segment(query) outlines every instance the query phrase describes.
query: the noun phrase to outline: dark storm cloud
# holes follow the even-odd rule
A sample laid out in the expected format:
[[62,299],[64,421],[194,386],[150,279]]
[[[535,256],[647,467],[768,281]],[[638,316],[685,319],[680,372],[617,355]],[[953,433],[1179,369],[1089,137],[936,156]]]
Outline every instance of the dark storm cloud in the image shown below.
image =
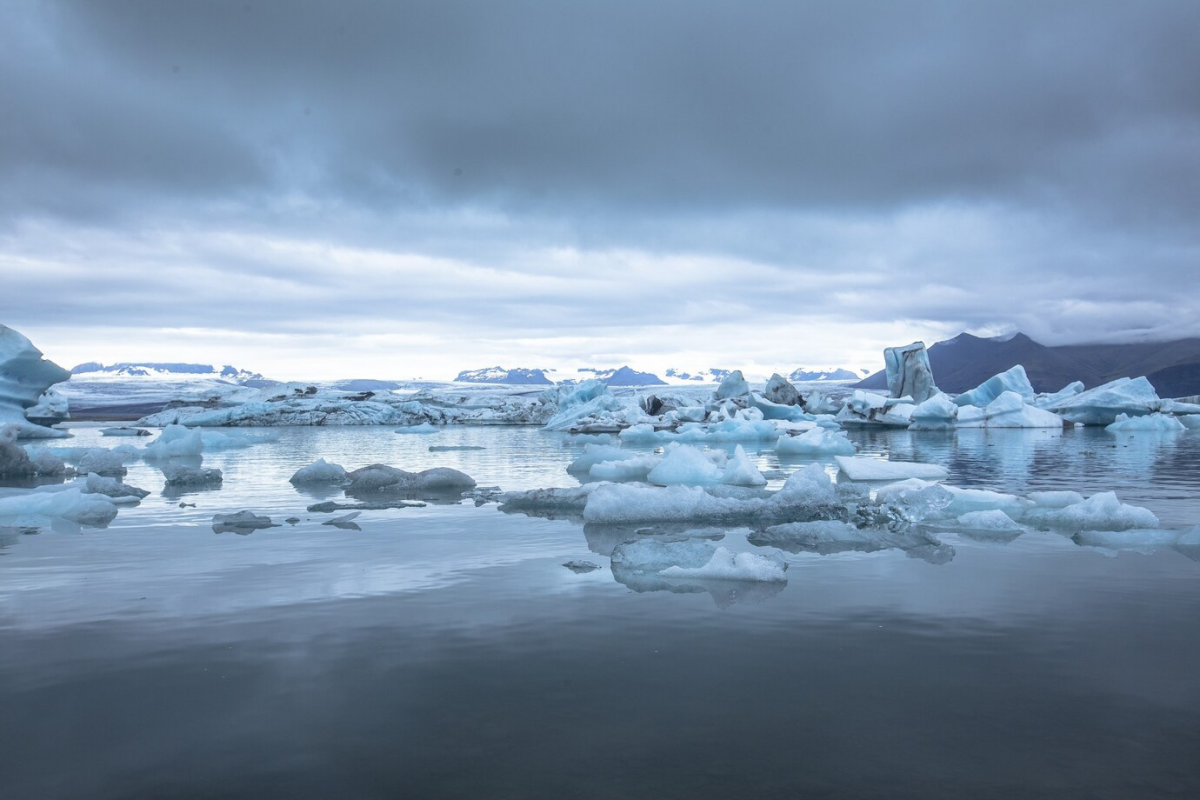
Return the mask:
[[[369,207],[471,201],[551,208],[565,201],[611,211],[765,206],[878,208],[950,197],[966,199],[1024,197],[1117,205],[1127,214],[1169,217],[1195,212],[1200,175],[1194,142],[1200,123],[1200,7],[1193,3],[796,3],[262,3],[163,3],[131,2],[41,4],[11,9],[4,86],[11,110],[4,128],[3,168],[7,176],[63,178],[99,192],[152,188],[169,196],[294,191],[326,193]],[[17,186],[16,201],[46,202],[26,183]]]
[[[298,334],[312,319],[329,328],[414,322],[455,332],[467,353],[483,339],[605,337],[604,324],[626,328],[625,352],[704,337],[704,326],[792,325],[799,316],[848,340],[881,320],[894,326],[870,336],[1020,327],[1049,341],[1199,334],[1200,180],[1200,4],[1192,2],[760,2],[756,3],[630,2],[111,2],[13,2],[0,11],[0,269],[9,273],[2,309],[8,322],[101,328],[114,320]],[[72,287],[64,296],[44,292],[47,273]],[[727,345],[733,353],[766,346],[745,338]]]

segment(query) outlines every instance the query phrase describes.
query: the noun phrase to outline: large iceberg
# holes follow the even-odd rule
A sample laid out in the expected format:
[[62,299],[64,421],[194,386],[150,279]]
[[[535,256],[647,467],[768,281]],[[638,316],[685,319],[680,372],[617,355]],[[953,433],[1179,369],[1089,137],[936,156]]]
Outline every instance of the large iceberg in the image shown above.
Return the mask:
[[975,388],[959,395],[953,400],[957,406],[968,406],[985,407],[1006,392],[1014,392],[1028,402],[1036,396],[1023,366],[1018,364],[1006,371],[994,376]]
[[892,398],[909,397],[916,403],[923,402],[938,392],[931,369],[926,348],[923,342],[916,342],[902,347],[886,348],[884,352],[887,382]]
[[43,354],[22,334],[4,325],[0,325],[0,425],[15,424],[20,438],[65,438],[68,433],[31,422],[26,416],[26,410],[37,406],[45,393],[52,385],[68,380],[71,373],[52,362],[44,359]]
[[957,426],[962,427],[989,428],[1056,428],[1061,429],[1064,425],[1064,419],[1053,413],[1028,404],[1018,392],[1006,391],[982,408],[971,405],[960,406],[957,417]]
[[1111,425],[1121,413],[1131,417],[1146,415],[1162,409],[1163,403],[1154,388],[1145,377],[1132,378],[1122,378],[1080,393],[1047,403],[1043,406],[1069,421],[1089,425]]

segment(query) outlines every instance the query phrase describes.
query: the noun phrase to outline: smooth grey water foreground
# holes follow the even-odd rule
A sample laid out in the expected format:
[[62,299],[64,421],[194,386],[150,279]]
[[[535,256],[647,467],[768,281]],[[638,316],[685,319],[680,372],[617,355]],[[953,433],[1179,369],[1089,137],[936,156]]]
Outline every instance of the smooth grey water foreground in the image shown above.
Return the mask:
[[[612,546],[637,532],[507,514],[471,503],[363,513],[358,531],[332,528],[304,508],[317,500],[286,483],[293,470],[321,456],[353,468],[377,461],[412,469],[450,465],[506,489],[575,485],[564,468],[579,450],[566,437],[528,428],[463,428],[428,436],[399,436],[386,429],[284,429],[278,442],[204,457],[226,473],[221,490],[164,494],[159,470],[136,463],[126,480],[155,493],[104,528],[0,532],[0,775],[5,798],[245,797],[346,798],[445,797],[1194,797],[1200,794],[1200,561],[1185,548],[1116,553],[1083,547],[1058,534],[1030,532],[1004,544],[960,532],[938,533],[950,556],[895,549],[866,553],[788,553],[787,585],[687,582],[664,589],[620,582],[608,566]],[[1039,489],[1116,490],[1124,501],[1147,506],[1170,528],[1200,524],[1200,434],[1119,439],[1097,430],[850,433],[865,451],[943,463],[953,483],[1022,493]],[[212,532],[212,514],[245,509],[302,522],[243,535]],[[704,530],[734,550],[755,550],[744,528]],[[763,453],[759,467],[790,471],[807,463]],[[578,575],[560,565],[571,559],[591,560],[602,569]],[[475,444],[486,450],[429,453],[430,444]],[[116,444],[81,428],[72,444]]]

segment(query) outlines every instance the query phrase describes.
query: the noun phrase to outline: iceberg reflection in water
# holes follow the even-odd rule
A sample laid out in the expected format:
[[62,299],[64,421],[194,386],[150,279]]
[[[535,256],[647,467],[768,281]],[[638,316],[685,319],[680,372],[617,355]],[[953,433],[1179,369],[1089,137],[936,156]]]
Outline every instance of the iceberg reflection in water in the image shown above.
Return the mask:
[[[582,499],[593,489],[565,469],[584,452],[573,437],[531,428],[450,428],[432,452],[427,438],[371,428],[278,428],[278,440],[211,452],[185,466],[222,470],[220,484],[167,486],[162,463],[129,462],[125,483],[151,491],[100,528],[68,520],[0,525],[0,762],[11,797],[221,796],[226,797],[566,796],[683,797],[854,795],[1071,797],[1200,793],[1200,639],[1191,635],[1200,607],[1200,432],[1141,437],[1089,430],[850,431],[860,453],[945,465],[956,490],[919,495],[941,515],[935,522],[868,528],[843,519],[597,523],[584,520]],[[292,486],[291,477],[320,457],[353,470],[380,463],[418,474],[437,467],[459,470],[479,484],[466,492],[414,487],[346,493],[337,482]],[[1095,513],[1128,514],[1102,496],[1109,491],[1158,518],[1158,529],[1080,530],[1053,516],[1091,496]],[[742,442],[743,452],[774,489],[813,462],[835,474],[834,459],[779,455]],[[877,486],[811,490],[835,504],[866,501]],[[106,447],[97,428],[77,429],[71,446]],[[558,492],[499,506],[503,493],[554,487]],[[1023,511],[1021,522],[1006,523],[987,502]],[[754,498],[759,489],[723,487],[716,494]],[[647,456],[654,445],[626,447]]]

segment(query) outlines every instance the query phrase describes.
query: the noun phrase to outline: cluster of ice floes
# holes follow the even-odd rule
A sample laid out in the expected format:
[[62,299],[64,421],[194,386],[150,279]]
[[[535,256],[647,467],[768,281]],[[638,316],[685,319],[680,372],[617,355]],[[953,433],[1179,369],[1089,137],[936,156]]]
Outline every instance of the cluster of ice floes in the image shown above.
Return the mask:
[[0,324],[0,426],[14,425],[20,438],[59,438],[67,436],[65,432],[32,421],[27,415],[31,410],[33,419],[49,423],[64,419],[67,414],[65,398],[57,392],[48,393],[52,386],[68,379],[70,372],[43,358],[42,354],[25,336],[6,326]]
[[438,426],[449,424],[543,424],[556,412],[553,400],[544,394],[488,392],[400,392],[391,390],[352,392],[300,384],[287,384],[259,390],[241,389],[235,393],[213,397],[204,403],[172,404],[162,411],[142,418],[138,424],[159,427],[171,424],[184,424],[190,427],[256,427],[342,425],[352,426],[389,425],[408,433],[435,432]]

